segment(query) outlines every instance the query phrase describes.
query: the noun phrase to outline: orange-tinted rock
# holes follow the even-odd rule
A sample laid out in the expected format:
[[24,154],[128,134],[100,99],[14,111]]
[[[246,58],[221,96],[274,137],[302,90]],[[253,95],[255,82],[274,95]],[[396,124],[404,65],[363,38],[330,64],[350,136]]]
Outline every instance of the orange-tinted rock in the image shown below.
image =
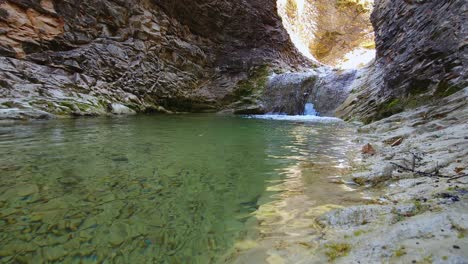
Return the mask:
[[0,23],[0,30],[5,33],[0,35],[0,47],[5,50],[13,50],[18,58],[22,58],[26,56],[26,54],[23,48],[23,43],[33,43],[39,46],[39,42],[51,40],[63,33],[64,21],[60,18],[51,14],[54,12],[52,2],[50,0],[46,1],[42,1],[44,8],[44,10],[49,12],[40,12],[31,7],[32,8],[26,8],[9,1],[4,2],[0,4],[0,10],[3,19]]

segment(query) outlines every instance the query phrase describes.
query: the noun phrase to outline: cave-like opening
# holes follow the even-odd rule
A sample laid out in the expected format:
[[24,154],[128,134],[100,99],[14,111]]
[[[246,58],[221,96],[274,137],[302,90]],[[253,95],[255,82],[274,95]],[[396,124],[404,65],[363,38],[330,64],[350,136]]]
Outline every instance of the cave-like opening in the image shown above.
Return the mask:
[[364,66],[371,62],[375,57],[375,51],[374,32],[373,27],[370,21],[370,16],[373,6],[373,0],[277,0],[278,12],[283,21],[283,24],[290,36],[292,41],[302,54],[311,59],[336,68],[346,69],[359,68]]

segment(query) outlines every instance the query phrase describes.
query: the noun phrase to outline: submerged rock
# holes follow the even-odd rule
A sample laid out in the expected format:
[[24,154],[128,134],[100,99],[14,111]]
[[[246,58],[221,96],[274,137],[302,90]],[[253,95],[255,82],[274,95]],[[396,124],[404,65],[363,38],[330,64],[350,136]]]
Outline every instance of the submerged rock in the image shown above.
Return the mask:
[[46,260],[51,261],[57,261],[61,259],[68,254],[67,250],[65,250],[64,246],[60,245],[55,245],[57,246],[47,247],[43,249],[43,254]]
[[19,184],[14,187],[14,191],[13,192],[22,197],[27,196],[38,193],[39,191],[39,189],[37,185],[33,184]]

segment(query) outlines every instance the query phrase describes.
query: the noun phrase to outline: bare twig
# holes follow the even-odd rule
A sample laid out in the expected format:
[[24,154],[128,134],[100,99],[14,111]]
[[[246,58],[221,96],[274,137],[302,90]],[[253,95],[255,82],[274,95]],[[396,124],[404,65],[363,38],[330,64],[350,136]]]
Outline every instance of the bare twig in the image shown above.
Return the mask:
[[405,171],[409,171],[422,176],[430,177],[447,178],[451,178],[451,176],[446,176],[438,174],[438,170],[436,170],[436,173],[431,173],[420,171],[418,171],[414,169],[408,168],[393,162],[391,162],[391,164]]
[[410,151],[409,153],[413,154],[412,155],[412,170],[415,170],[417,163],[418,162],[424,159],[419,155],[415,153]]
[[462,175],[456,176],[449,179],[448,178],[448,182],[451,182],[453,180],[460,179],[461,178],[468,177],[468,174],[464,174]]

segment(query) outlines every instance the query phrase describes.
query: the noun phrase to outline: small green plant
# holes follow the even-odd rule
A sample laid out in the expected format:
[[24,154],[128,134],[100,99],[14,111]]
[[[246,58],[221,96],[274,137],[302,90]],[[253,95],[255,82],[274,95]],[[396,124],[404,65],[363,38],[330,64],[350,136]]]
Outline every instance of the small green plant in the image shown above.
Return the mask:
[[393,108],[400,103],[400,99],[396,99],[392,100],[389,104],[388,102],[388,105],[385,107],[389,109]]
[[416,215],[421,214],[429,210],[429,205],[425,205],[420,202],[419,200],[415,200],[414,203],[414,208],[411,212],[413,216]]
[[431,255],[429,255],[425,257],[424,258],[420,263],[424,264],[428,263],[426,264],[432,264],[433,262],[432,258],[434,257]]
[[394,252],[394,256],[399,257],[400,257],[407,254],[406,250],[404,246],[402,246]]
[[391,212],[394,216],[392,222],[392,223],[396,223],[404,220],[405,218],[403,214],[399,212],[396,208],[393,208],[391,211]]
[[354,231],[354,236],[359,236],[365,233],[365,231],[363,230],[356,230],[358,231]]
[[325,253],[330,261],[333,261],[338,258],[341,257],[348,255],[351,249],[351,247],[349,244],[343,243],[338,243],[334,244],[329,244],[325,246],[328,250]]
[[393,223],[396,223],[402,221],[406,218],[408,217],[412,217],[423,213],[430,209],[429,205],[422,204],[419,200],[415,200],[413,201],[414,207],[409,211],[405,212],[401,212],[394,208],[391,211],[392,214],[394,214]]
[[452,222],[452,229],[456,230],[458,233],[457,238],[461,239],[465,238],[467,231],[466,229]]

